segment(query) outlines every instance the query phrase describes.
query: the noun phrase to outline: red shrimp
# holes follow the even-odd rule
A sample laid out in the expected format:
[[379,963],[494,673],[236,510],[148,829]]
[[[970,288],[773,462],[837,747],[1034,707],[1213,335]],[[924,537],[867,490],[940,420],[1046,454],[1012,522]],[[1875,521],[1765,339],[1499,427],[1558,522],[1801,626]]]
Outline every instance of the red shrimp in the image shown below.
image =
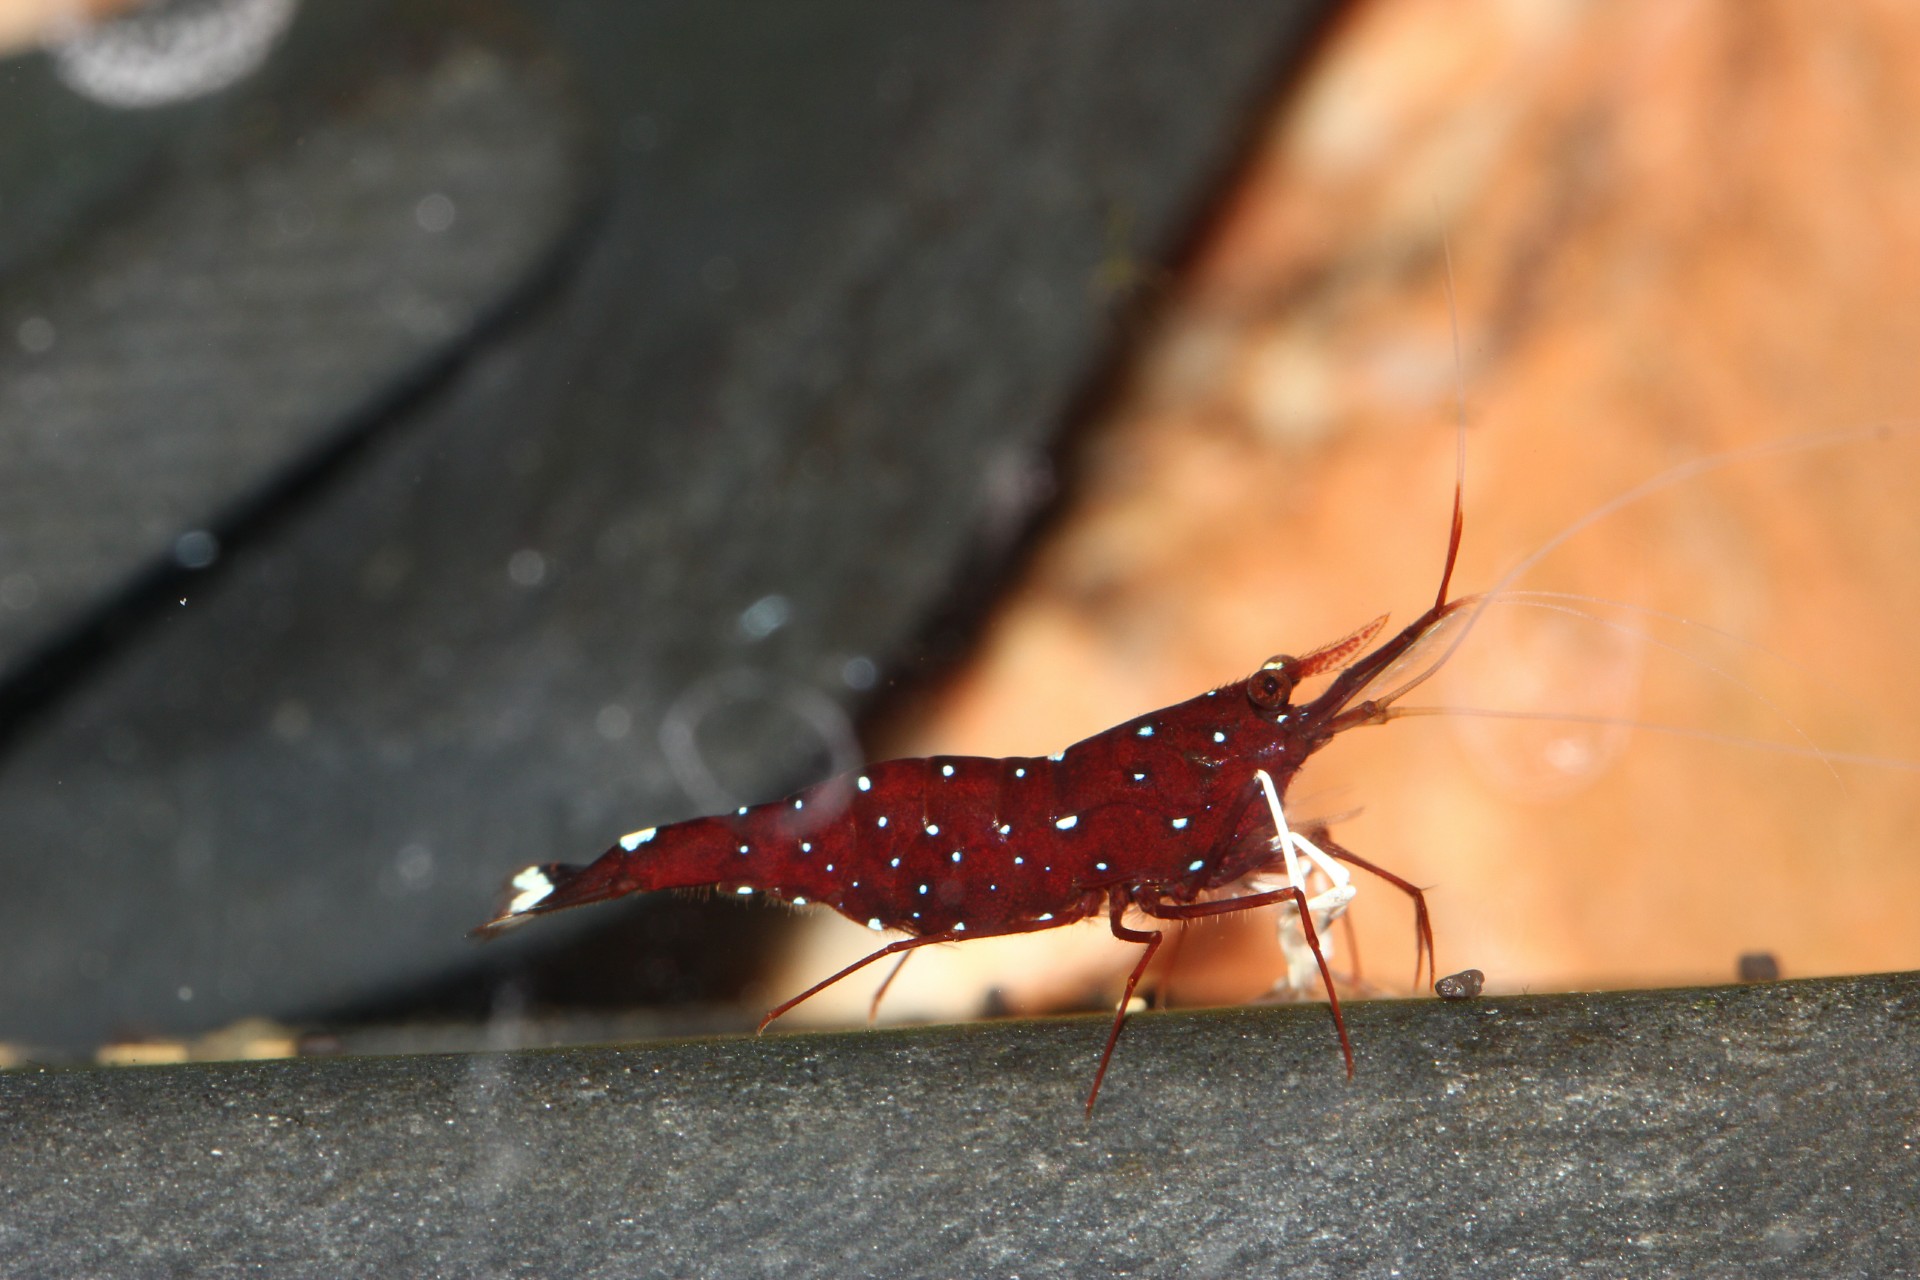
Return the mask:
[[[1426,678],[1423,672],[1380,698],[1362,696],[1449,616],[1478,598],[1447,598],[1462,531],[1461,490],[1456,478],[1452,527],[1440,587],[1431,607],[1376,649],[1362,652],[1387,623],[1384,615],[1344,639],[1299,657],[1275,656],[1244,679],[1125,722],[1045,758],[933,757],[885,761],[766,804],[629,833],[589,865],[539,864],[517,872],[498,915],[475,931],[482,937],[545,913],[642,892],[699,887],[829,907],[875,931],[905,934],[770,1011],[760,1027],[879,958],[937,944],[1056,928],[1105,912],[1113,936],[1143,947],[1125,986],[1087,1098],[1090,1115],[1135,991],[1164,935],[1127,924],[1128,912],[1178,922],[1291,902],[1324,986],[1349,1076],[1354,1071],[1351,1044],[1314,918],[1331,919],[1353,895],[1343,863],[1371,872],[1413,898],[1417,931],[1415,979],[1432,970],[1433,937],[1425,900],[1418,887],[1333,842],[1322,826],[1290,830],[1281,805],[1287,786],[1308,758],[1348,728],[1385,721],[1391,701]],[[1318,697],[1293,702],[1302,680],[1335,672]],[[1316,870],[1333,886],[1310,898],[1307,879]]]

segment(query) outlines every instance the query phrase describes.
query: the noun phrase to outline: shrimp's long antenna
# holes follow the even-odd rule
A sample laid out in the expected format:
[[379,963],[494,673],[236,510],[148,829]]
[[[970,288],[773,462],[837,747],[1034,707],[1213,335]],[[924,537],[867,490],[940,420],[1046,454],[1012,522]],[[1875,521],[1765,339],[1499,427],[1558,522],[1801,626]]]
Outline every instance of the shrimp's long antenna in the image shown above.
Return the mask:
[[1382,710],[1438,672],[1448,662],[1475,627],[1485,610],[1522,576],[1572,538],[1619,511],[1690,480],[1747,462],[1857,443],[1861,441],[1920,432],[1920,421],[1900,421],[1841,431],[1798,436],[1741,447],[1687,462],[1655,474],[1568,524],[1519,561],[1474,602],[1467,620],[1433,661],[1391,692],[1369,700]]
[[[1492,602],[1566,614],[1596,626],[1613,630],[1671,653],[1756,700],[1782,722],[1816,758],[1822,759],[1834,781],[1844,793],[1846,785],[1837,770],[1825,758],[1816,742],[1786,710],[1751,684],[1700,655],[1680,645],[1668,642],[1643,628],[1631,626],[1564,603],[1564,599],[1585,599],[1602,605],[1608,602],[1566,593],[1513,592]],[[1675,615],[1646,611],[1679,622],[1688,621]]]
[[1563,712],[1448,705],[1383,706],[1377,713],[1381,722],[1410,717],[1441,717],[1474,718],[1624,728],[1721,744],[1767,753],[1836,764],[1920,773],[1920,759],[1831,751],[1821,748],[1767,740],[1687,726],[1640,721],[1633,718],[1592,713]]
[[1457,562],[1464,527],[1464,480],[1467,462],[1467,434],[1466,397],[1459,320],[1449,240],[1443,231],[1441,239],[1446,280],[1446,291],[1453,360],[1456,420],[1456,471],[1449,540],[1443,569],[1433,608],[1438,611],[1447,604],[1450,584]]

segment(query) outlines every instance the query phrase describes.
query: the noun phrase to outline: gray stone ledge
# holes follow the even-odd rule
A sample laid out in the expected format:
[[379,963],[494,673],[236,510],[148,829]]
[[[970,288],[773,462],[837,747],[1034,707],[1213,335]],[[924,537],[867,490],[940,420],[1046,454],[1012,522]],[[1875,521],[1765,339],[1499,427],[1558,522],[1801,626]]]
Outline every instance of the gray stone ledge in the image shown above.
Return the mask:
[[9,1204],[0,1221],[0,1274],[23,1275],[1023,1276],[1106,1275],[1470,1276],[1895,1276],[1920,1274],[1915,1205],[1920,1199],[1920,973],[1713,989],[1350,1005],[1359,1074],[1346,1080],[1321,1006],[1144,1015],[1132,1020],[1093,1120],[1079,1106],[1104,1032],[1097,1017],[492,1054],[319,1059],[127,1069],[24,1070],[0,1074],[0,1154]]

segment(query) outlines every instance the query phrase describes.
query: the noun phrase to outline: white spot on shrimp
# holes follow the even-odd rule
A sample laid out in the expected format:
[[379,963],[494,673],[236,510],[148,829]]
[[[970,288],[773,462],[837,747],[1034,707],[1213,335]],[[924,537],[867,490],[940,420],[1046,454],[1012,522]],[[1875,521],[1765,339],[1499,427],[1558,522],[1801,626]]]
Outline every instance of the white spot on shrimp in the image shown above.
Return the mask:
[[919,884],[917,891],[920,895],[926,895],[929,891],[929,886],[926,884]]
[[1204,865],[1204,860],[1195,860],[1189,864],[1187,869],[1191,872],[1196,872],[1203,869]]
[[1154,735],[1154,726],[1149,725],[1142,725],[1137,731],[1137,736],[1146,737],[1150,737]]
[[888,824],[889,820],[886,815],[880,815],[877,820],[877,826],[884,829]]
[[1144,782],[1148,776],[1143,772],[1136,772],[1132,774],[1132,780],[1136,782]]
[[1275,722],[1277,724],[1284,724],[1289,720],[1289,713],[1281,713],[1276,717]]
[[939,828],[937,824],[927,823],[924,828],[926,835],[933,836],[939,834]]
[[867,927],[871,930],[877,932],[882,931],[883,926],[878,917],[870,918],[867,922]]
[[964,932],[966,928],[965,924],[962,922],[956,922],[953,926],[953,932]]
[[956,864],[962,862],[962,851],[956,850],[951,853],[951,861]]
[[828,872],[832,872],[836,869],[833,864],[829,863],[830,864],[826,864],[825,870]]
[[649,827],[621,836],[618,842],[622,848],[629,852],[634,851],[640,845],[650,842],[657,833],[657,827]]
[[738,847],[738,851],[740,854],[745,855],[750,853],[750,845],[742,843]]
[[1065,753],[1063,749],[1062,751],[1051,753],[1048,757],[1049,761],[1056,763],[1063,761]]
[[1171,827],[1176,830],[1185,829],[1188,825],[1189,819],[1184,817],[1171,820]]
[[1011,833],[1011,825],[1003,823],[997,829],[998,834],[1005,836]]
[[810,853],[812,850],[812,846],[810,842],[803,841],[800,845],[801,852],[806,853]]
[[1110,868],[1106,862],[1098,862],[1096,865],[1096,870],[1103,872],[1107,871]]
[[741,896],[749,896],[753,894],[754,890],[751,886],[741,886],[735,892]]
[[860,775],[857,779],[857,786],[860,791],[865,792],[871,790],[871,781],[869,777],[865,775]]
[[1224,743],[1226,740],[1226,734],[1222,731],[1215,731],[1213,735],[1213,740],[1217,743]]
[[800,810],[804,808],[804,800],[801,798],[795,798],[792,802],[792,807],[796,810]]
[[1038,921],[1051,921],[1054,917],[1053,913],[1047,912],[1034,917]]
[[519,891],[508,904],[505,915],[519,915],[531,910],[552,893],[555,887],[547,875],[537,865],[523,869],[512,878],[511,887]]
[[1076,815],[1067,815],[1067,816],[1057,819],[1054,824],[1058,830],[1069,830],[1077,826],[1078,819]]
[[1017,778],[1024,778],[1026,775],[1026,769],[1023,767],[1017,767],[1014,771],[1014,776]]
[[951,764],[947,764],[942,766],[941,772],[943,777],[953,777],[955,770]]
[[902,859],[896,856],[890,862],[890,866],[894,868],[898,868]]
[[1015,856],[1013,860],[1014,865],[1024,865],[1024,858],[1021,856]]
[[791,900],[792,905],[799,906],[807,905],[809,900],[803,896],[794,896]]
[[744,805],[736,809],[736,814],[740,816],[746,815],[749,811],[749,807]]

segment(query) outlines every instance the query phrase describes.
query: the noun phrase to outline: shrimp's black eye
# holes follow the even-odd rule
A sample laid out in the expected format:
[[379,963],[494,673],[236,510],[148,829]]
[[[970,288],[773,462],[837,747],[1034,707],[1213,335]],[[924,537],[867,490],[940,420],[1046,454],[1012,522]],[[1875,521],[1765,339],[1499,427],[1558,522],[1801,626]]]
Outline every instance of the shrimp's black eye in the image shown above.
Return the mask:
[[1274,710],[1286,705],[1295,685],[1294,667],[1298,664],[1296,659],[1285,655],[1273,657],[1249,679],[1248,696],[1254,706],[1262,710]]

